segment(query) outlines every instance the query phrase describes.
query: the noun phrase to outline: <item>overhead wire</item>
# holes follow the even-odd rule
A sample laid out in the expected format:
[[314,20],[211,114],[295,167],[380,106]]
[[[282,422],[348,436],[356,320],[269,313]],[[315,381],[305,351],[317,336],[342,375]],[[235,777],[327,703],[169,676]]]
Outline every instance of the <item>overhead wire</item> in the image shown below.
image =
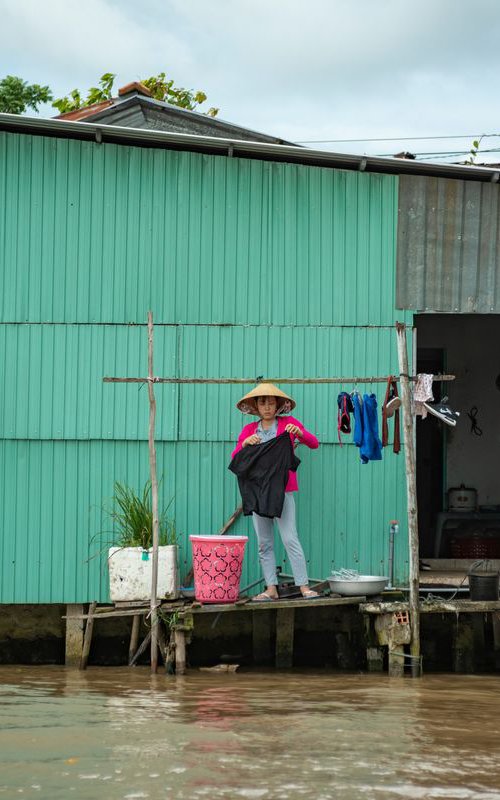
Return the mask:
[[376,142],[393,141],[412,141],[462,139],[471,139],[500,137],[500,133],[476,134],[450,135],[411,136],[393,137],[363,138],[308,140],[298,140],[296,144],[346,143]]

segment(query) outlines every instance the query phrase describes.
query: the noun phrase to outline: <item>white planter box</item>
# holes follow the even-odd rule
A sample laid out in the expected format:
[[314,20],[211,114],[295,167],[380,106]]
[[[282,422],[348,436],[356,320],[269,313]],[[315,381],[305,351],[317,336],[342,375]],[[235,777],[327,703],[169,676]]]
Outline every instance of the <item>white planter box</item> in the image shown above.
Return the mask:
[[[148,552],[148,560],[143,560],[143,549],[139,547],[130,547],[126,548],[110,547],[108,557],[110,585],[110,597],[113,602],[148,600],[151,595],[152,565],[152,548]],[[176,599],[179,594],[178,565],[178,545],[173,545],[159,546],[158,563],[158,589],[157,594],[159,599]]]

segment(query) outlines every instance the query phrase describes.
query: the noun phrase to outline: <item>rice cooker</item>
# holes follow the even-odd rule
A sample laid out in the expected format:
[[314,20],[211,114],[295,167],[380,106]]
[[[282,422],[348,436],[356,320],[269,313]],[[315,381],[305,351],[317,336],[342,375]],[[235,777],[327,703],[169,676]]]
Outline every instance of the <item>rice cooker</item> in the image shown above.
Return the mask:
[[471,511],[475,511],[477,508],[477,490],[473,488],[468,488],[461,484],[461,486],[457,488],[450,488],[448,491],[448,509],[450,512]]

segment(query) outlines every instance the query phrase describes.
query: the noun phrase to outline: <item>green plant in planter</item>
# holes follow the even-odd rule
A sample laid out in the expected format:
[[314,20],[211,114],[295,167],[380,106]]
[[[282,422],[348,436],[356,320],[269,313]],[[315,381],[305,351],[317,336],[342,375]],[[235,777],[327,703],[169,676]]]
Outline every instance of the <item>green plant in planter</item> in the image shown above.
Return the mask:
[[[114,483],[113,507],[107,512],[113,521],[116,534],[115,541],[116,546],[123,548],[128,547],[141,547],[145,550],[152,548],[153,538],[153,517],[151,491],[151,483],[148,479],[140,496],[134,489],[119,482]],[[177,544],[177,538],[175,522],[166,515],[172,502],[173,497],[166,509],[159,514],[159,542],[160,546]]]

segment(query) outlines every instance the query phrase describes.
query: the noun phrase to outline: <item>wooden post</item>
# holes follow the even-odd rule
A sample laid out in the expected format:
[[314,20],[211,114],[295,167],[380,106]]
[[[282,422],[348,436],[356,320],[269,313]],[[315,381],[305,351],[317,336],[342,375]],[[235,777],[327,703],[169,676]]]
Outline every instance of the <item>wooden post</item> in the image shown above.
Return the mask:
[[406,331],[406,325],[396,322],[398,356],[403,414],[404,442],[406,475],[408,518],[410,588],[409,604],[411,635],[410,651],[412,656],[412,676],[417,678],[420,674],[420,630],[419,607],[419,547],[416,479],[416,463],[414,433],[414,421],[408,362]]
[[389,645],[388,650],[388,673],[389,677],[404,677],[404,652],[401,645]]
[[174,633],[175,649],[175,667],[176,675],[184,675],[186,671],[186,638],[184,630],[176,628]]
[[129,647],[129,657],[128,662],[130,664],[137,649],[138,643],[139,634],[141,618],[141,614],[135,614],[133,617],[131,635]]
[[[293,666],[294,617],[295,612],[294,608],[277,608],[276,627],[276,650],[275,661],[277,669],[290,668]],[[263,612],[253,612],[257,614]]]
[[252,632],[253,654],[253,664],[265,664],[272,660],[272,644],[271,640],[272,634],[272,611],[263,611],[259,610],[252,613]]
[[95,601],[90,604],[89,609],[85,631],[83,646],[79,668],[81,670],[85,670],[87,666],[90,650],[92,638],[94,621],[95,617],[94,616],[97,603]]
[[153,529],[152,575],[150,608],[151,624],[151,672],[156,673],[158,665],[158,644],[157,627],[158,623],[157,612],[158,601],[157,596],[158,566],[159,528],[158,513],[158,488],[156,464],[156,454],[154,437],[155,431],[156,404],[153,385],[153,319],[152,312],[148,311],[148,389],[150,409],[149,422],[149,450],[150,472],[152,497]]
[[371,647],[367,647],[366,653],[367,661],[367,668],[369,672],[379,672],[383,671],[384,653],[382,647],[369,646]]
[[494,649],[495,669],[498,670],[500,669],[500,612],[495,611],[491,613],[492,621],[493,639],[494,645]]
[[137,662],[139,658],[146,649],[151,639],[151,628],[147,633],[143,641],[133,656],[129,661],[129,666],[134,666]]
[[66,666],[79,666],[82,654],[83,642],[83,604],[67,604],[66,619],[65,658],[65,662]]

